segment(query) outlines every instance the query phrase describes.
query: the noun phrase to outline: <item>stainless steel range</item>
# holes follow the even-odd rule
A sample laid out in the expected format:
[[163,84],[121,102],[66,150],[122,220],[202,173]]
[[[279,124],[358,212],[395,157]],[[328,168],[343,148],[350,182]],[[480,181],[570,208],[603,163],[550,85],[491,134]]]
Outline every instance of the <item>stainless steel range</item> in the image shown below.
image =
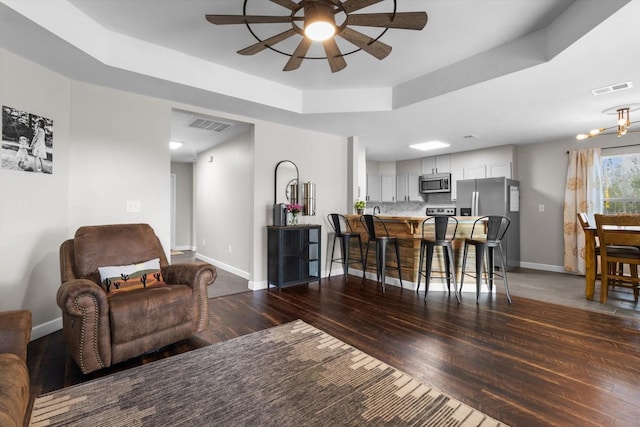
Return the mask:
[[429,216],[455,216],[456,214],[456,208],[452,207],[427,207],[426,210],[426,215]]

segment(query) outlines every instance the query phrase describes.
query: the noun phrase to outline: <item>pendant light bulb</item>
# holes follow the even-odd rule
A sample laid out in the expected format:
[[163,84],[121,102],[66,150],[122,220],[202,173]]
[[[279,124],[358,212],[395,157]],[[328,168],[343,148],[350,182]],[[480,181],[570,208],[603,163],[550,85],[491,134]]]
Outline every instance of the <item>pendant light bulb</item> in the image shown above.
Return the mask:
[[336,31],[334,9],[332,6],[320,2],[316,3],[311,3],[305,6],[304,27],[305,36],[314,41],[324,41],[329,39],[335,35]]
[[310,39],[316,41],[323,41],[327,40],[332,37],[335,33],[335,26],[330,23],[322,21],[317,21],[305,26],[305,35]]

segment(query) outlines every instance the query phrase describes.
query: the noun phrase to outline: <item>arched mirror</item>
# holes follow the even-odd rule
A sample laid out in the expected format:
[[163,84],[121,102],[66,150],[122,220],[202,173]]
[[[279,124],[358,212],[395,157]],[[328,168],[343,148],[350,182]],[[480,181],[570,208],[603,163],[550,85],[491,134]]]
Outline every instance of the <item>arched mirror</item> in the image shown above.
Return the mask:
[[301,203],[300,195],[298,194],[300,190],[299,185],[299,172],[296,164],[289,160],[282,160],[276,165],[274,175],[274,205],[281,203],[287,204],[294,203]]

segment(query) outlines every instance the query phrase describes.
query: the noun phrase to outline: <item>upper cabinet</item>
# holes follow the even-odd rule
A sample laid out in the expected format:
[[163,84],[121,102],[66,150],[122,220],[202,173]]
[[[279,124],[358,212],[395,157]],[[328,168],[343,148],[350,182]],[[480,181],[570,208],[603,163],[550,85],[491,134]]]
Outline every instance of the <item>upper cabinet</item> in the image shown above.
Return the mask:
[[435,156],[422,158],[422,174],[451,173],[451,162],[450,155],[445,155]]
[[501,162],[499,163],[487,164],[487,174],[489,178],[498,177],[505,177],[511,179],[512,177],[512,162]]
[[411,173],[400,173],[396,175],[396,200],[401,202],[404,201],[424,201],[419,191],[419,179],[420,173],[416,172]]
[[367,174],[367,184],[366,201],[374,201],[376,202],[381,200],[381,176],[378,174]]
[[395,174],[382,174],[381,177],[381,200],[379,201],[386,202],[396,202],[396,178]]

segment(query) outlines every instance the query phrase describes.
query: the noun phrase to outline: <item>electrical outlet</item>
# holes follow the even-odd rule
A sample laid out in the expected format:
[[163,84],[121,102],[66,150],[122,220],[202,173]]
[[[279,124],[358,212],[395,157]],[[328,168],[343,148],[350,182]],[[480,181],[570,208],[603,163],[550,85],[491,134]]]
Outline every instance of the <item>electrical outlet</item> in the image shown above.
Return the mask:
[[545,210],[545,205],[543,204],[539,204],[538,207],[538,212],[544,212]]
[[204,239],[202,239],[202,242],[203,246],[206,246],[206,240]]
[[228,248],[228,252],[231,253],[232,253],[232,245],[229,245]]

